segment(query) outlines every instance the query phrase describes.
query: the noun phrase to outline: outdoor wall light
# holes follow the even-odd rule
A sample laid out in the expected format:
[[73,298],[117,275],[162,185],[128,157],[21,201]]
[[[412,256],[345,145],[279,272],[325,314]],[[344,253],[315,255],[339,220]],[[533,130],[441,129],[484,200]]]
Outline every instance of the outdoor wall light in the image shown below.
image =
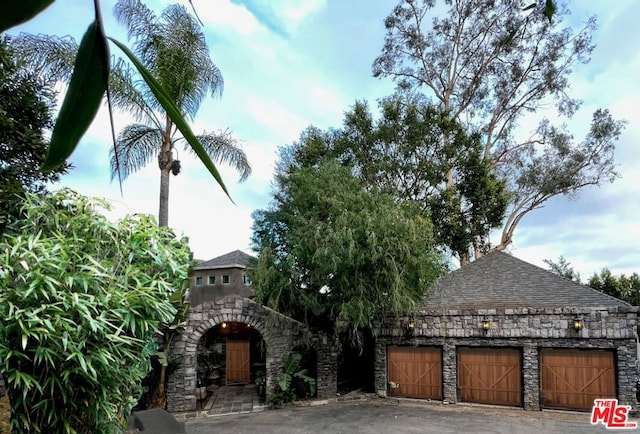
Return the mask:
[[578,331],[582,330],[584,326],[583,321],[581,318],[577,317],[575,317],[573,321],[573,326],[576,331]]
[[482,321],[482,329],[485,333],[486,332],[490,329],[490,323],[489,319],[485,317]]
[[415,320],[411,317],[405,322],[403,322],[402,327],[404,328],[405,336],[408,337],[413,336],[415,332],[415,329],[416,325]]
[[221,324],[222,328],[227,328],[227,324],[228,323],[224,322]]

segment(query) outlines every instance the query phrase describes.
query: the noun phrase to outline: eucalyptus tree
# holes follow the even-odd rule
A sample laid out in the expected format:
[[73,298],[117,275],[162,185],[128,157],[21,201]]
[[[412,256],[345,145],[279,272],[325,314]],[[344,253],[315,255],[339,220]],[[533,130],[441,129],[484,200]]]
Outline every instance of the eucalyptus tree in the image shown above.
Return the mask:
[[[584,27],[576,31],[563,23],[569,11],[548,0],[543,10],[534,4],[523,9],[520,3],[507,0],[451,0],[444,2],[433,0],[401,0],[385,20],[387,32],[381,54],[373,63],[373,76],[394,78],[398,86],[398,92],[410,99],[418,95],[427,95],[453,118],[459,120],[483,135],[483,158],[489,161],[494,172],[507,183],[511,199],[504,221],[501,240],[494,248],[503,249],[512,242],[515,229],[528,213],[543,206],[546,201],[557,195],[575,195],[584,187],[614,180],[617,176],[614,166],[614,145],[625,123],[614,119],[607,109],[598,109],[593,113],[591,125],[583,141],[577,142],[564,125],[556,125],[546,118],[524,136],[516,129],[525,114],[553,106],[559,116],[571,117],[580,106],[580,101],[568,95],[571,71],[578,64],[587,62],[594,47],[591,35],[595,27],[595,18],[589,19]],[[481,240],[468,247],[479,256]],[[448,185],[453,188],[455,181],[449,176]]]

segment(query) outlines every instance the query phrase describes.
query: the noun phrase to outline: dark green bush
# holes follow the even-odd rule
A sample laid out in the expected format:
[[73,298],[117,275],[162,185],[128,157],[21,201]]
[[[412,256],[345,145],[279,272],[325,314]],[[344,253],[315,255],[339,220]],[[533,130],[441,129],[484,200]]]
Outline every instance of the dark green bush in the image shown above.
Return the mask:
[[128,217],[117,223],[110,223],[98,210],[109,206],[102,201],[86,198],[66,189],[42,198],[28,196],[24,211],[25,218],[10,225],[0,240],[0,370],[6,378],[12,413],[12,433],[104,433],[119,432],[139,394],[141,381],[150,369],[150,358],[157,349],[152,337],[160,325],[172,322],[176,312],[170,301],[171,295],[187,283],[191,254],[186,239],[178,240],[170,230],[158,227],[153,217],[142,215]]

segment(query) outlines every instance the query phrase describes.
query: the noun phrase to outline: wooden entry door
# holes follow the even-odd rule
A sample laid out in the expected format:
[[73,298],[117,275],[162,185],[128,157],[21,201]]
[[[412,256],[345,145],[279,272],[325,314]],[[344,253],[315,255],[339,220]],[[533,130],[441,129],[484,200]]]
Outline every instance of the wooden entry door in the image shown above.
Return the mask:
[[522,406],[521,377],[521,362],[520,351],[516,349],[500,348],[459,348],[458,353],[458,399],[462,401],[491,404],[518,406]]
[[389,387],[389,394],[392,396],[427,399],[442,399],[442,358],[441,349],[436,347],[404,347],[390,346],[388,350],[388,382],[397,387]]
[[541,380],[543,399],[543,406],[550,408],[591,409],[595,398],[616,398],[616,378],[613,352],[604,350],[542,349],[541,354]]
[[232,383],[248,383],[250,378],[250,373],[249,340],[237,340],[227,339],[226,344],[226,380],[227,384]]

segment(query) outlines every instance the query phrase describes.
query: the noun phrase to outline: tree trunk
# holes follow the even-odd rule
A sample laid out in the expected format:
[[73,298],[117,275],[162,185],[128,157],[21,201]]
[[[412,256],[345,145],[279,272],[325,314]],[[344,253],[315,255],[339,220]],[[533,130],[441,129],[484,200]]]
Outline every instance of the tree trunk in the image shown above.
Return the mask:
[[159,197],[159,226],[164,227],[168,226],[168,209],[169,191],[170,175],[171,171],[170,167],[161,169],[160,196]]
[[171,135],[172,127],[173,125],[171,119],[166,115],[166,125],[162,141],[162,147],[158,156],[158,161],[161,172],[161,176],[159,202],[159,206],[158,223],[160,227],[164,227],[168,226],[168,212],[169,190],[170,178],[173,162]]
[[165,365],[161,365],[160,378],[158,388],[158,397],[159,401],[161,404],[160,408],[165,408],[166,404],[166,394],[165,390],[166,372],[167,367]]

